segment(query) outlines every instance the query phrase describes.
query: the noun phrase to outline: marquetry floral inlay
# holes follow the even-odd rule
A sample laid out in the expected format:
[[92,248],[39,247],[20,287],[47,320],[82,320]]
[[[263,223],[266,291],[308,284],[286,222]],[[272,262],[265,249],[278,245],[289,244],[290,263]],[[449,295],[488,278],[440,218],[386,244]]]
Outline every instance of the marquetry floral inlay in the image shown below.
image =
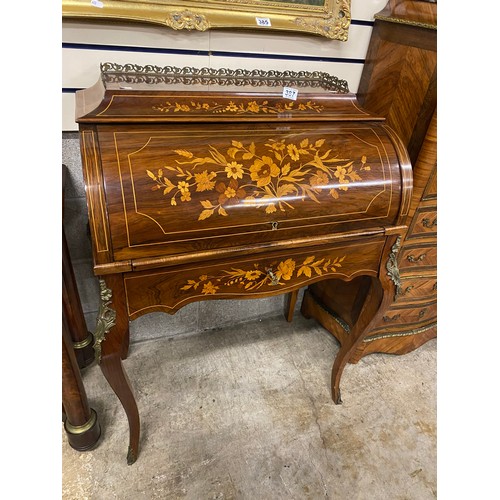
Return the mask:
[[297,103],[296,101],[284,102],[271,105],[268,100],[259,101],[253,100],[254,101],[236,103],[232,100],[227,103],[219,103],[215,101],[212,103],[192,101],[180,103],[176,102],[175,103],[167,102],[157,106],[153,106],[151,109],[165,113],[175,112],[206,112],[221,113],[244,114],[256,114],[260,113],[275,114],[293,111],[310,111],[321,112],[324,108],[320,105],[312,101],[302,102]]
[[322,258],[318,259],[314,256],[308,256],[302,263],[298,263],[293,259],[289,258],[267,268],[260,264],[255,264],[248,268],[233,268],[221,271],[217,274],[212,275],[204,274],[195,279],[189,279],[181,289],[182,291],[198,290],[204,295],[212,295],[223,291],[229,287],[236,286],[245,290],[256,290],[266,286],[284,285],[285,282],[303,275],[309,278],[337,272],[347,255],[328,259]]
[[[151,190],[163,190],[163,195],[168,196],[171,205],[176,205],[180,202],[191,202],[193,193],[207,192],[207,198],[200,201],[202,209],[198,217],[199,221],[209,218],[216,213],[221,216],[228,216],[227,208],[237,205],[260,208],[264,208],[267,214],[294,208],[292,203],[297,200],[310,199],[319,204],[318,194],[325,192],[334,199],[338,199],[341,193],[347,191],[352,183],[363,180],[358,172],[371,170],[365,155],[361,156],[357,161],[334,154],[332,149],[324,147],[325,140],[321,139],[314,141],[304,138],[300,142],[270,139],[264,144],[250,143],[246,145],[239,141],[233,140],[231,146],[226,151],[221,151],[213,146],[209,146],[208,155],[201,157],[188,150],[180,149],[174,151],[180,158],[175,160],[176,165],[167,165],[154,171],[146,170],[147,174],[154,183]],[[216,167],[209,170],[205,166]]]

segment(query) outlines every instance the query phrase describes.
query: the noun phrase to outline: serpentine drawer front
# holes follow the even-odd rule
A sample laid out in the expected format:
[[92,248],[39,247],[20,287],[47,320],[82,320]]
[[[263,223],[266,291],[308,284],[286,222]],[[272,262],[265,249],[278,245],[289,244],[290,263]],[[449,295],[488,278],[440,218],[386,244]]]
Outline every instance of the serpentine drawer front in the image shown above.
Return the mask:
[[437,258],[437,247],[436,243],[431,244],[427,243],[425,244],[418,244],[406,245],[404,249],[401,250],[400,261],[400,270],[404,270],[410,272],[418,270],[434,269]]
[[[123,405],[129,421],[130,438],[128,460],[132,464],[137,459],[140,427],[136,402],[122,364],[129,350],[128,322],[151,311],[174,313],[187,303],[199,300],[264,297],[289,293],[287,319],[291,318],[299,288],[333,277],[347,282],[364,275],[370,283],[350,339],[338,352],[332,370],[332,398],[340,403],[340,377],[350,354],[363,339],[368,326],[386,310],[401,290],[397,256],[411,200],[412,174],[405,147],[383,120],[362,110],[345,82],[323,73],[163,68],[108,64],[101,66],[101,79],[91,88],[77,92],[77,110],[94,261],[94,272],[100,278],[101,302],[94,346],[102,371]],[[283,97],[285,87],[297,90],[296,100]]]
[[340,277],[349,280],[360,274],[377,276],[381,256],[384,244],[383,240],[344,245],[340,244],[326,249],[318,248],[291,250],[279,253],[272,257],[261,257],[249,256],[243,259],[225,261],[223,264],[210,265],[205,262],[165,270],[136,272],[125,277],[125,285],[128,301],[129,315],[132,320],[146,312],[157,311],[172,312],[191,302],[202,299],[239,298],[251,296],[259,298],[294,290],[319,280],[334,277]]
[[419,208],[416,213],[408,232],[407,239],[412,239],[430,236],[437,236],[437,220],[436,207],[425,207],[423,208]]

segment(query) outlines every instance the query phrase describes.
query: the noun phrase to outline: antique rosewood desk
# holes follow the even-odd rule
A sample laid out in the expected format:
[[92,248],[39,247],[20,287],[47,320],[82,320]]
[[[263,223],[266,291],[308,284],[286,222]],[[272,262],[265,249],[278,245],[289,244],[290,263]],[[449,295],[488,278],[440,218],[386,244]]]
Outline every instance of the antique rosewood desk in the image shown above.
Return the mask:
[[121,361],[128,354],[129,321],[154,310],[172,314],[189,302],[212,299],[254,298],[289,293],[289,321],[299,288],[333,277],[348,281],[363,275],[369,284],[359,298],[356,319],[347,342],[342,344],[332,367],[332,395],[335,402],[340,403],[340,377],[347,361],[364,336],[401,291],[396,257],[411,197],[412,173],[406,150],[398,136],[378,118],[361,109],[343,81],[324,73],[272,72],[126,66],[101,64],[101,79],[92,87],[77,93],[77,115],[91,231],[95,274],[100,277],[101,301],[94,346],[102,371],[123,405],[129,421],[130,435],[128,463],[136,461],[139,443],[139,412]]

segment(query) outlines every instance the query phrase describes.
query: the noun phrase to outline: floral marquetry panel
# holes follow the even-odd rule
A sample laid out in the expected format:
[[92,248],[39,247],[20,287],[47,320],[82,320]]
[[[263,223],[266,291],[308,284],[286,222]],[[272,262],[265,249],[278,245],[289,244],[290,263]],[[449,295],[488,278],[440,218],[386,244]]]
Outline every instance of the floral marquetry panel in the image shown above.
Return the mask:
[[[322,121],[333,118],[344,118],[352,120],[366,119],[367,115],[349,95],[343,97],[339,96],[335,106],[331,106],[333,102],[324,95],[309,96],[300,92],[296,100],[288,100],[279,95],[270,95],[253,93],[241,98],[225,95],[215,92],[207,92],[202,99],[193,93],[181,95],[170,92],[163,92],[159,94],[152,94],[145,89],[146,84],[126,83],[92,112],[92,121],[104,122],[110,119],[120,121],[127,117],[143,118],[147,116],[149,122],[231,121],[237,118],[246,118],[255,121],[265,121],[281,119],[310,119]],[[132,93],[122,89],[137,87],[139,90]],[[338,92],[345,93],[347,88],[341,87]],[[91,117],[86,117],[81,121],[89,121]],[[240,91],[248,90],[240,87]]]
[[380,226],[396,220],[401,200],[396,153],[381,124],[364,125],[353,123],[347,126],[318,124],[313,127],[304,124],[281,127],[241,124],[213,126],[209,128],[194,124],[174,127],[141,126],[133,129],[115,126],[109,132],[106,126],[99,127],[99,140],[104,162],[104,179],[107,184],[121,187],[107,192],[109,216],[114,230],[112,237],[116,256],[122,259],[133,258],[140,251],[141,255],[151,256],[190,249],[205,249],[306,235],[311,231],[322,234],[349,229],[354,223],[358,228]]
[[172,113],[188,113],[201,115],[210,113],[232,116],[267,114],[274,115],[283,114],[289,112],[309,112],[313,111],[320,114],[325,108],[320,102],[309,101],[296,103],[295,101],[283,102],[272,102],[268,99],[257,99],[246,102],[236,102],[232,100],[215,99],[210,102],[204,102],[188,100],[182,103],[178,101],[172,102],[167,100],[152,106],[153,110],[158,112],[167,114]]
[[230,260],[218,265],[191,265],[159,272],[149,271],[133,273],[125,279],[129,308],[129,315],[131,319],[152,311],[162,311],[172,313],[191,301],[223,298],[264,297],[293,290],[319,280],[336,277],[346,280],[350,280],[359,275],[376,275],[384,242],[379,239],[366,242],[358,242],[349,246],[337,245],[326,249],[292,250],[284,252],[277,256],[257,259],[251,256],[237,260]]

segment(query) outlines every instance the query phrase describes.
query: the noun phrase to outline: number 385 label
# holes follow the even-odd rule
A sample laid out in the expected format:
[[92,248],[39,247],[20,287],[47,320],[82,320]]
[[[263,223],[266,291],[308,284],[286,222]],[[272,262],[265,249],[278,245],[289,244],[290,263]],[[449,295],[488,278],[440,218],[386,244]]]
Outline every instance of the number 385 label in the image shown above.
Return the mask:
[[270,18],[266,18],[256,17],[256,23],[258,26],[269,27],[271,26],[271,22]]

